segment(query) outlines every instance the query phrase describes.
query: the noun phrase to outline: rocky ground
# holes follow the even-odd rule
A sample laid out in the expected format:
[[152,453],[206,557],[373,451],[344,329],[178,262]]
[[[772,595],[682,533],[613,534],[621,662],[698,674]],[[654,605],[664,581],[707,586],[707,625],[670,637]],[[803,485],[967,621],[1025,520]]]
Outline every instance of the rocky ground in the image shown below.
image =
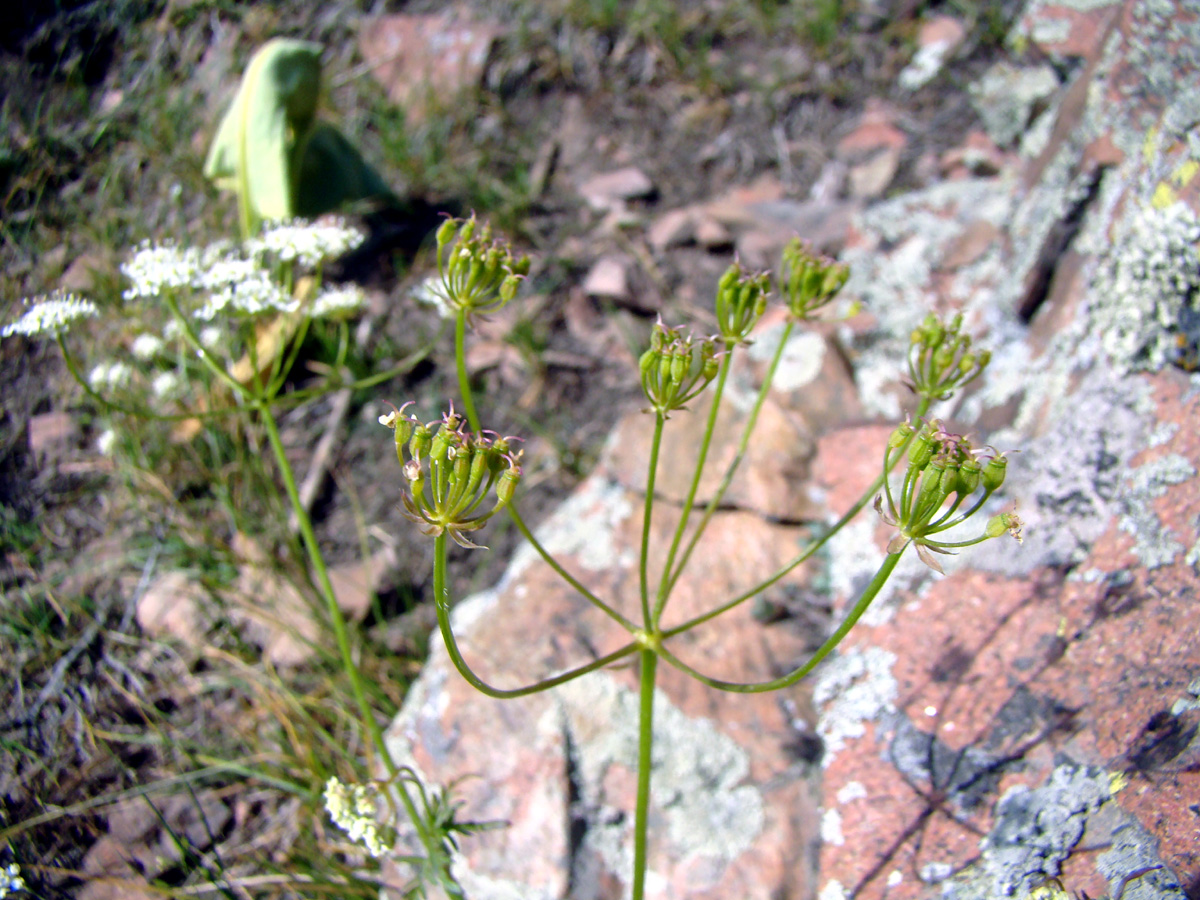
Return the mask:
[[[1023,897],[1064,888],[1081,896],[1182,897],[1199,893],[1196,569],[1198,520],[1194,303],[1197,278],[1196,98],[1167,80],[1196,74],[1197,11],[1132,3],[1032,4],[1017,25],[1029,53],[997,64],[971,86],[985,126],[926,164],[924,183],[882,196],[862,189],[910,146],[895,110],[872,103],[839,142],[828,171],[849,154],[843,191],[799,202],[773,194],[769,178],[730,196],[758,214],[741,233],[721,202],[686,210],[697,235],[715,219],[746,259],[773,233],[760,225],[768,210],[786,209],[855,268],[846,292],[866,304],[866,319],[829,334],[797,337],[756,446],[763,448],[732,508],[715,519],[712,550],[681,600],[681,619],[773,570],[807,523],[833,519],[878,472],[880,448],[906,398],[892,387],[910,332],[927,310],[960,310],[996,355],[983,383],[941,413],[1015,453],[1006,492],[1027,523],[1025,545],[973,547],[937,576],[914,560],[810,686],[777,696],[716,695],[671,672],[662,679],[651,897]],[[482,772],[468,809],[512,823],[465,848],[466,883],[481,897],[620,897],[626,876],[635,755],[636,690],[630,672],[591,676],[544,698],[501,704],[472,693],[437,649],[392,730],[394,745],[436,780]],[[537,678],[617,646],[615,635],[537,562],[520,554],[500,583],[462,606],[462,642],[484,673],[505,684]],[[792,614],[766,627],[746,610],[683,644],[689,663],[731,681],[773,676],[799,662],[829,602],[836,617],[881,561],[888,530],[871,515],[836,542],[822,573],[801,571],[769,601]],[[647,427],[636,412],[614,431],[600,465],[543,530],[592,588],[609,597],[629,583],[640,508],[637,466]],[[647,224],[647,242],[661,255],[681,214],[669,210]],[[696,442],[702,415],[678,424],[664,457],[674,460]],[[751,390],[762,373],[749,367],[738,382]],[[681,495],[668,464],[664,498]]]
[[[289,27],[282,11],[213,22],[175,52],[193,66],[203,102],[187,138],[201,151],[249,46],[272,33],[298,33],[330,43],[333,110],[383,170],[431,208],[483,206],[535,259],[523,298],[483,327],[469,346],[487,420],[528,437],[528,518],[594,589],[615,596],[632,576],[645,430],[632,367],[655,313],[708,330],[713,285],[732,257],[767,269],[797,232],[853,266],[846,294],[866,306],[857,320],[792,339],[745,470],[677,602],[680,615],[771,571],[805,535],[836,517],[875,474],[886,436],[908,401],[898,382],[909,331],[927,312],[959,310],[995,357],[986,379],[938,413],[1013,454],[1006,494],[1028,524],[1023,548],[973,547],[936,576],[913,561],[814,681],[779,695],[727,698],[668,675],[662,681],[651,896],[666,898],[1024,897],[1056,876],[1069,891],[1131,899],[1200,896],[1196,577],[1200,507],[1195,488],[1197,225],[1197,11],[1184,0],[931,6],[877,1],[842,6],[831,37],[781,27],[765,36],[724,3],[617,28],[512,4],[504,10],[415,4],[383,17],[331,5]],[[627,877],[636,700],[629,671],[602,672],[539,699],[502,705],[470,692],[437,646],[389,733],[396,751],[441,784],[462,776],[468,815],[510,825],[463,842],[463,879],[471,898],[620,898]],[[353,488],[324,487],[317,507],[323,541],[348,578],[412,600],[410,612],[370,623],[380,643],[410,651],[427,626],[429,551],[397,513],[395,460],[372,426],[378,401],[357,397],[351,409],[302,409],[287,423],[295,458],[307,467],[322,432],[335,430],[334,466]],[[21,517],[49,522],[63,554],[112,557],[103,474],[87,433],[56,397],[54,355],[5,342],[4,394],[11,460],[6,492]],[[456,593],[478,592],[459,610],[464,650],[497,680],[539,675],[609,648],[614,637],[508,535],[496,534],[486,563],[458,554]],[[887,530],[867,514],[826,556],[727,625],[686,641],[687,661],[727,679],[767,677],[800,661],[882,559]],[[413,216],[374,221],[377,252],[356,271],[372,287],[379,357],[438,325],[410,296],[429,266],[393,251],[413,242]],[[213,640],[211,620],[155,618],[148,596],[179,610],[182,584],[154,592],[117,572],[107,630],[197,645]],[[158,828],[112,816],[78,829],[76,867],[91,876],[154,877],[147,852],[131,873],[128,847],[157,845]],[[110,275],[116,247],[65,242],[56,270],[17,244],[8,260],[10,289],[31,293],[64,278],[83,289]],[[215,794],[189,840],[235,846],[262,817]],[[444,355],[380,396],[431,401],[452,384]],[[746,398],[756,387],[781,322],[769,316],[731,391]],[[304,668],[304,654],[269,630],[244,632],[271,664]],[[148,229],[202,219],[199,199],[143,214]],[[444,172],[413,161],[439,149],[437,126],[459,104],[471,126],[444,134]],[[367,579],[356,564],[358,515],[382,535]],[[673,421],[669,458],[689,454],[704,410]],[[90,96],[118,111],[137,87],[100,76]],[[6,784],[8,817],[32,809],[15,778]],[[732,413],[713,454],[728,459],[740,412]],[[408,111],[401,132],[377,117],[390,103]],[[677,503],[682,487],[667,469],[662,509]],[[26,208],[19,179],[9,181],[9,206]],[[14,568],[5,590],[36,575]],[[94,673],[110,664],[88,649]]]

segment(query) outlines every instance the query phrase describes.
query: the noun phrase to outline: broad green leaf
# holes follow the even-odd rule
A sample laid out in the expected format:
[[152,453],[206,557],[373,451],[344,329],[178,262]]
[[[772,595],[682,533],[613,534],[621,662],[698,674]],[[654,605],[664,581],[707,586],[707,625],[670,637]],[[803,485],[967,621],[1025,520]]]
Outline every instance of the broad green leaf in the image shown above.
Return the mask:
[[234,101],[220,125],[205,165],[205,175],[222,187],[232,188],[238,193],[244,234],[253,233],[262,219],[289,219],[296,214],[293,155],[298,142],[304,143],[314,121],[320,86],[320,44],[287,39],[272,39],[256,53],[246,71]]

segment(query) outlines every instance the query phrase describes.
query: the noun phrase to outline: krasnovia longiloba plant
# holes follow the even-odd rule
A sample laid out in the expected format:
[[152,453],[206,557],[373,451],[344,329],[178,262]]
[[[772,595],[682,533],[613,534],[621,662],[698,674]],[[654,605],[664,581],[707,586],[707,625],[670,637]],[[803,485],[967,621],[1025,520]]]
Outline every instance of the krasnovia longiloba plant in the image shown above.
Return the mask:
[[[948,432],[940,420],[926,418],[933,403],[945,400],[977,378],[989,363],[989,352],[975,349],[959,315],[945,322],[930,314],[911,335],[906,381],[918,400],[911,417],[898,425],[881,451],[880,475],[844,515],[773,575],[732,598],[712,598],[709,612],[668,627],[663,620],[672,594],[744,456],[792,330],[822,317],[849,277],[846,266],[817,254],[797,238],[784,249],[779,289],[789,316],[741,437],[738,451],[702,512],[694,507],[732,363],[765,311],[772,288],[770,276],[732,264],[718,282],[714,310],[719,333],[698,339],[682,328],[655,322],[637,369],[655,428],[648,455],[636,594],[613,603],[594,594],[543,547],[520,516],[517,503],[522,454],[515,440],[482,427],[465,367],[463,338],[472,318],[497,309],[514,297],[529,265],[473,218],[446,221],[436,234],[439,275],[431,287],[455,319],[460,414],[453,405],[439,418],[426,423],[402,407],[382,415],[379,422],[392,430],[403,483],[404,514],[435,541],[434,594],[439,630],[453,665],[471,686],[500,701],[541,692],[623,660],[634,659],[639,676],[639,742],[631,897],[641,900],[645,890],[656,674],[660,660],[715,690],[739,693],[767,692],[795,685],[833,651],[874,600],[910,547],[929,568],[943,572],[937,558],[1006,534],[1021,540],[1021,522],[1013,511],[990,515],[981,527],[964,538],[959,527],[978,515],[1005,480],[1007,458],[993,448],[976,448],[968,437]],[[451,623],[447,568],[448,538],[465,547],[477,547],[471,536],[503,510],[548,565],[593,605],[629,633],[629,642],[609,654],[531,685],[495,687],[476,674],[459,649]],[[730,683],[695,670],[670,651],[670,640],[729,611],[762,593],[814,554],[873,501],[880,519],[895,529],[881,566],[831,635],[813,655],[786,675],[755,683]],[[655,556],[650,540],[662,435],[671,417],[712,386],[713,397],[680,520],[665,555]]]
[[[848,279],[848,269],[794,239],[784,250],[778,282],[732,263],[717,284],[714,310],[718,333],[704,338],[657,321],[637,369],[654,427],[648,458],[636,595],[609,601],[590,591],[542,546],[518,512],[522,456],[518,439],[483,429],[466,367],[466,335],[472,321],[514,300],[531,265],[473,217],[447,220],[436,233],[437,276],[425,285],[455,321],[454,346],[459,396],[439,418],[427,422],[395,406],[378,420],[393,432],[403,514],[434,540],[434,598],[439,631],[454,665],[471,686],[500,701],[543,691],[619,662],[633,660],[639,679],[638,771],[630,896],[644,898],[654,733],[654,690],[660,661],[717,690],[744,694],[771,691],[794,685],[831,653],[869,607],[910,547],[926,565],[940,572],[938,557],[1007,534],[1020,539],[1020,519],[1011,511],[992,515],[964,538],[961,526],[979,515],[1005,480],[1006,457],[926,418],[931,408],[978,378],[988,364],[988,352],[974,348],[959,316],[944,322],[931,315],[912,333],[906,376],[917,406],[880,449],[880,475],[842,516],[777,572],[733,598],[712,597],[709,611],[683,622],[666,624],[670,598],[744,458],[786,345],[795,329],[830,315],[831,305]],[[265,199],[251,174],[260,161],[236,126],[251,124],[245,89],[219,134],[209,166],[237,192],[243,241],[195,249],[147,243],[126,262],[125,316],[140,317],[138,305],[153,302],[168,314],[160,333],[142,329],[129,347],[133,362],[101,363],[85,375],[65,335],[74,323],[101,314],[94,302],[67,294],[43,298],[3,330],[3,337],[48,335],[58,342],[71,372],[102,411],[170,426],[233,417],[254,423],[264,434],[299,531],[311,578],[326,608],[363,729],[378,759],[383,777],[350,786],[331,776],[324,784],[325,807],[336,824],[373,858],[392,855],[399,813],[412,825],[421,853],[402,857],[415,878],[404,892],[421,896],[434,884],[453,897],[464,896],[449,870],[459,824],[454,804],[392,759],[369,701],[346,623],[277,425],[278,410],[346,386],[359,389],[382,383],[413,362],[354,383],[340,380],[350,321],[361,309],[364,296],[354,288],[321,286],[325,264],[353,247],[363,236],[341,222],[271,222],[272,211],[296,212],[303,146],[279,144],[279,137],[307,133],[287,125],[289,95],[279,89],[265,94],[284,108],[265,132],[266,153],[286,170]],[[476,532],[502,512],[559,576],[630,634],[624,647],[530,686],[494,686],[478,676],[460,652],[451,626],[447,539],[474,549]],[[873,501],[877,514],[895,530],[880,568],[820,649],[786,675],[752,684],[723,681],[690,667],[671,652],[671,639],[722,615],[765,591],[816,553]],[[741,435],[738,450],[713,497],[699,510],[696,501],[733,360],[747,345],[775,290],[786,307],[787,321]],[[663,555],[650,542],[662,437],[671,419],[707,390],[713,395],[679,522]],[[340,353],[325,382],[282,394],[305,334],[316,323],[333,323]],[[247,74],[265,78],[299,67],[303,129],[312,129],[311,46],[275,45],[275,64],[253,64]]]
[[[121,267],[125,290],[102,306],[92,300],[61,291],[26,302],[24,314],[0,330],[0,337],[56,340],[69,371],[108,426],[99,435],[98,448],[117,462],[117,470],[157,479],[159,459],[148,448],[228,443],[227,432],[265,443],[300,542],[309,580],[323,604],[357,711],[357,721],[383,778],[355,778],[346,786],[326,763],[309,773],[315,784],[289,784],[290,791],[318,800],[361,849],[381,853],[383,839],[367,819],[387,805],[392,819],[402,813],[418,837],[423,854],[406,858],[415,878],[405,892],[422,894],[435,883],[451,896],[462,896],[448,868],[456,834],[473,827],[456,819],[456,807],[445,792],[430,790],[389,755],[359,659],[281,433],[279,415],[336,391],[364,390],[409,371],[432,347],[419,347],[390,368],[356,380],[349,373],[353,320],[362,313],[367,297],[356,285],[326,285],[326,265],[358,247],[365,235],[339,218],[303,221],[300,213],[317,214],[346,201],[380,194],[386,190],[337,131],[316,119],[320,47],[304,42],[279,40],[268,43],[252,60],[239,94],[220,128],[206,167],[208,175],[237,194],[241,239],[196,247],[147,241],[132,252]],[[68,334],[82,322],[102,318],[120,345],[106,353],[93,344],[81,355]],[[294,377],[306,337],[318,330],[334,354],[313,376]],[[228,485],[237,481],[224,458],[224,482],[213,489],[226,497],[227,518],[237,528],[243,517]],[[17,822],[0,829],[0,841],[26,826]],[[19,882],[17,868],[10,879],[12,891]],[[339,743],[331,732],[321,744]]]

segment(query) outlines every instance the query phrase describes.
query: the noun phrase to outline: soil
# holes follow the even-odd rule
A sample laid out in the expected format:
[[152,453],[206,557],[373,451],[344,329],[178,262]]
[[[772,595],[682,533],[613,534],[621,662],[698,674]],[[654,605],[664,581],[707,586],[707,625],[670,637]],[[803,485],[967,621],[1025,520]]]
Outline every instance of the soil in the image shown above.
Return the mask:
[[[782,24],[766,34],[728,12],[734,3],[679,4],[682,35],[644,34],[587,20],[605,4],[468,4],[467,14],[508,24],[495,44],[466,123],[457,121],[441,165],[470,173],[474,184],[515,183],[496,220],[534,263],[521,297],[470,339],[484,424],[526,438],[525,520],[535,526],[590,470],[613,423],[640,404],[635,365],[638,346],[659,310],[668,322],[712,322],[706,308],[733,249],[688,245],[650,253],[644,229],[669,210],[706,202],[767,176],[790,198],[805,200],[870,101],[886,101],[906,140],[890,193],[923,183],[933,161],[978,125],[964,89],[993,59],[1009,11],[997,4],[969,28],[951,66],[917,92],[900,90],[896,78],[911,58],[920,20],[941,11],[937,4],[898,0],[833,1],[835,31],[824,43],[787,24],[791,5],[759,3]],[[92,6],[44,13],[3,45],[6,125],[2,155],[5,298],[12,319],[20,297],[50,290],[75,259],[98,261],[94,285],[105,284],[122,249],[173,221],[194,237],[231,222],[228,201],[212,193],[177,203],[163,186],[186,164],[194,174],[213,121],[246,55],[267,35],[311,37],[330,48],[329,70],[360,72],[333,89],[331,110],[405,198],[405,207],[366,215],[369,245],[333,275],[360,280],[373,292],[373,334],[356,352],[365,366],[381,367],[443,329],[434,312],[411,301],[412,288],[432,270],[427,250],[416,250],[443,210],[497,213],[432,166],[388,158],[397,137],[365,112],[381,108],[381,89],[362,76],[354,38],[362,14],[348,3],[316,6],[120,3],[110,13],[128,23],[118,31]],[[9,339],[1,343],[0,509],[3,513],[5,616],[0,647],[16,677],[0,689],[6,712],[0,724],[0,827],[155,778],[187,761],[147,747],[114,757],[93,732],[143,723],[146,699],[178,729],[211,707],[180,688],[204,664],[142,641],[133,610],[142,572],[129,559],[152,560],[175,525],[228,545],[234,537],[193,503],[196,486],[170,485],[163,507],[129,499],[131,486],[95,452],[91,413],[53,346]],[[396,552],[383,584],[381,608],[364,623],[385,641],[391,620],[428,601],[433,548],[399,513],[400,468],[375,418],[392,403],[413,399],[430,418],[454,392],[454,365],[447,332],[434,352],[409,375],[356,394],[313,514],[331,563],[358,559],[361,521]],[[111,243],[101,242],[85,197],[101,182],[94,158],[67,139],[51,166],[21,123],[40,97],[79,119],[54,123],[61,138],[75,128],[93,149],[153,185],[114,217]],[[169,89],[199,96],[194,131],[168,161],[133,143],[136,108],[97,128],[103,104],[121,90],[134,99],[151,62]],[[30,883],[46,896],[72,896],[86,881],[81,862],[107,825],[82,814],[14,838]],[[458,597],[496,581],[518,539],[515,529],[495,528],[483,536],[491,551],[454,550],[451,565]],[[653,191],[625,203],[620,225],[585,202],[578,187],[592,176],[631,165],[649,177]],[[280,424],[301,474],[329,421],[329,404],[322,401],[291,411]],[[606,301],[585,295],[580,286],[595,260],[614,253],[627,261],[628,298]],[[42,624],[30,624],[27,598],[48,582],[66,607],[85,597],[80,614],[47,613]],[[41,416],[63,412],[76,426],[35,451],[29,435]],[[228,827],[251,834],[257,819],[249,813]],[[405,4],[404,14],[440,10],[433,2]],[[216,84],[208,82],[221,53],[230,57]],[[257,816],[277,815],[280,805],[263,804]],[[529,190],[531,169],[544,181]]]

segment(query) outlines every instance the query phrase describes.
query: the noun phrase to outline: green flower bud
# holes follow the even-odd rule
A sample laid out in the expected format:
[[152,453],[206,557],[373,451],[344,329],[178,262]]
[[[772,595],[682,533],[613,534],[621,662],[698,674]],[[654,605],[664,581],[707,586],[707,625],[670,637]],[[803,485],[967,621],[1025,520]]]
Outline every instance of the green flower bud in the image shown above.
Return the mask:
[[932,459],[937,446],[927,428],[916,436],[909,450],[909,468],[918,471],[925,469]]
[[943,478],[946,466],[935,458],[924,470],[920,487],[915,504],[916,510],[934,510],[941,505],[941,501],[947,494],[942,490]]
[[436,232],[436,241],[439,248],[443,247],[452,240],[458,225],[458,221],[453,218],[447,218],[439,227]]
[[736,263],[729,266],[718,281],[718,293],[730,290],[737,282],[742,273],[741,267]]
[[904,421],[894,430],[889,438],[888,445],[893,449],[899,449],[914,433],[914,429],[910,422]]
[[1022,522],[1014,511],[1013,513],[1004,513],[994,516],[989,520],[985,529],[985,535],[988,539],[999,537],[1006,533],[1010,534],[1019,543],[1023,543]]
[[982,471],[981,480],[984,490],[990,494],[999,489],[1005,480],[1007,464],[1007,460],[1003,455],[998,455],[987,462]]
[[653,348],[645,351],[640,358],[638,365],[640,373],[643,379],[657,366],[659,351]]
[[946,497],[956,492],[959,488],[961,467],[956,464],[950,464],[945,467],[941,474],[939,485],[939,491],[942,496]]
[[496,490],[499,506],[507,505],[511,500],[522,476],[522,469],[514,463],[505,470],[497,482]]
[[670,356],[670,381],[674,384],[682,384],[688,372],[691,362],[691,357],[690,348],[684,347],[678,350]]
[[514,274],[509,274],[502,282],[499,289],[499,295],[502,302],[507,303],[511,301],[516,295],[520,281],[520,277]]
[[416,423],[409,445],[409,455],[414,460],[420,460],[427,455],[433,439],[433,434],[429,427],[421,423]]
[[959,471],[959,482],[956,490],[960,496],[965,497],[975,491],[981,480],[982,467],[976,459],[971,458],[961,464]]
[[467,445],[459,444],[451,447],[448,453],[448,457],[453,462],[452,475],[453,481],[458,485],[469,486],[472,482],[472,477],[474,470],[474,455]]
[[429,453],[430,460],[434,463],[440,463],[446,460],[450,450],[454,442],[454,433],[452,432],[443,425],[433,436]]

